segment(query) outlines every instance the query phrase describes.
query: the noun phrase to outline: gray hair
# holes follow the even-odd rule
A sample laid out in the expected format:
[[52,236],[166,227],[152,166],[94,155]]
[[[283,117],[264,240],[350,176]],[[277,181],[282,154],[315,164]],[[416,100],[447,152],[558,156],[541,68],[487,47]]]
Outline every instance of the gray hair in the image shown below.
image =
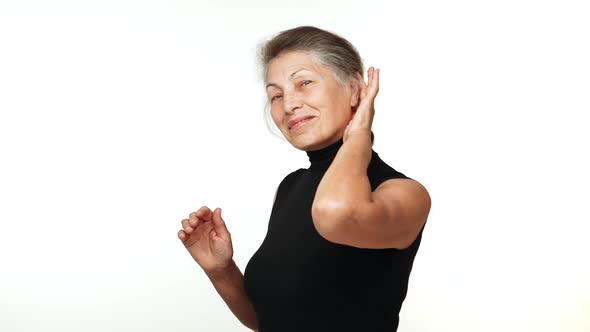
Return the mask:
[[[351,79],[355,78],[358,72],[362,77],[364,70],[362,60],[357,50],[349,41],[334,33],[312,26],[302,26],[282,31],[269,40],[258,45],[258,57],[261,79],[266,87],[267,79],[268,67],[273,60],[283,54],[292,51],[300,51],[307,52],[313,56],[317,62],[329,68],[335,79],[341,86],[345,86]],[[265,104],[263,116],[268,129],[274,134],[273,128],[277,128],[269,114],[270,101],[265,97]]]

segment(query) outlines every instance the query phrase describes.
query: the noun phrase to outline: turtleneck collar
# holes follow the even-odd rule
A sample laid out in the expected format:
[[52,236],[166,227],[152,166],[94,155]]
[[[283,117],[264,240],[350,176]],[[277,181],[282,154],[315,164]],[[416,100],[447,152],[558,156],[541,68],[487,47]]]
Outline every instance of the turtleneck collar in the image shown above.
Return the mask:
[[322,166],[329,166],[334,159],[341,146],[343,145],[343,139],[342,137],[335,142],[325,147],[318,150],[306,151],[310,162],[310,168],[314,168]]
[[[322,168],[327,167],[331,164],[340,148],[343,144],[343,137],[340,137],[337,141],[323,148],[316,150],[306,151],[306,153],[310,162],[310,169]],[[374,141],[374,135],[371,131],[371,140]]]

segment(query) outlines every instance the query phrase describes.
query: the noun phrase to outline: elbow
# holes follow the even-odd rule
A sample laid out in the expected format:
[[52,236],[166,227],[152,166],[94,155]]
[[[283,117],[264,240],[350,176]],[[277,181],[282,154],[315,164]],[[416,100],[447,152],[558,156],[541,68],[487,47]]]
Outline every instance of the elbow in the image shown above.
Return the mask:
[[333,204],[329,204],[313,206],[311,211],[313,223],[317,232],[325,239],[331,242],[341,243],[343,239],[339,239],[339,236],[342,232],[342,220],[346,218],[347,212],[341,205],[332,203]]

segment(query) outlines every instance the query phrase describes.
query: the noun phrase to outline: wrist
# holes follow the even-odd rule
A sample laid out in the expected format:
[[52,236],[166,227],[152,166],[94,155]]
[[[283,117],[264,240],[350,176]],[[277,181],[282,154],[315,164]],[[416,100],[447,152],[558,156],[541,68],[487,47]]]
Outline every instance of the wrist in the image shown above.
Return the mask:
[[232,258],[226,265],[215,267],[217,268],[205,271],[207,276],[214,282],[221,281],[229,279],[234,272],[239,271],[239,269]]
[[344,148],[350,151],[346,152],[360,157],[360,159],[364,161],[363,166],[362,173],[364,174],[372,156],[372,150],[373,136],[372,131],[366,130],[358,130],[349,134],[348,140],[344,143],[345,147]]

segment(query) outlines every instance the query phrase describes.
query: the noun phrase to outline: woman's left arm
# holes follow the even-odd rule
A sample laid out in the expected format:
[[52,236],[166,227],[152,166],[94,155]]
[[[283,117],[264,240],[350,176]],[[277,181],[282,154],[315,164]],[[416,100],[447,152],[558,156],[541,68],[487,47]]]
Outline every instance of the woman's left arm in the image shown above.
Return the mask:
[[312,205],[312,218],[318,233],[329,241],[364,248],[406,248],[413,242],[426,221],[431,205],[429,193],[419,182],[409,179],[392,179],[384,181],[372,192],[367,174],[367,169],[372,153],[371,130],[374,113],[374,100],[378,90],[379,69],[375,71],[372,66],[369,70],[369,86],[365,84],[363,78],[359,77],[361,91],[359,95],[360,102],[354,115],[344,132],[344,142],[319,184]]
[[331,165],[324,175],[317,189],[312,208],[312,218],[318,233],[329,241],[364,248],[407,248],[416,238],[427,218],[431,205],[430,195],[424,186],[417,181],[410,179],[391,179],[384,181],[372,192],[367,173],[368,162],[362,156],[362,150],[371,150],[370,133],[366,135],[351,135],[347,141],[340,149]]

